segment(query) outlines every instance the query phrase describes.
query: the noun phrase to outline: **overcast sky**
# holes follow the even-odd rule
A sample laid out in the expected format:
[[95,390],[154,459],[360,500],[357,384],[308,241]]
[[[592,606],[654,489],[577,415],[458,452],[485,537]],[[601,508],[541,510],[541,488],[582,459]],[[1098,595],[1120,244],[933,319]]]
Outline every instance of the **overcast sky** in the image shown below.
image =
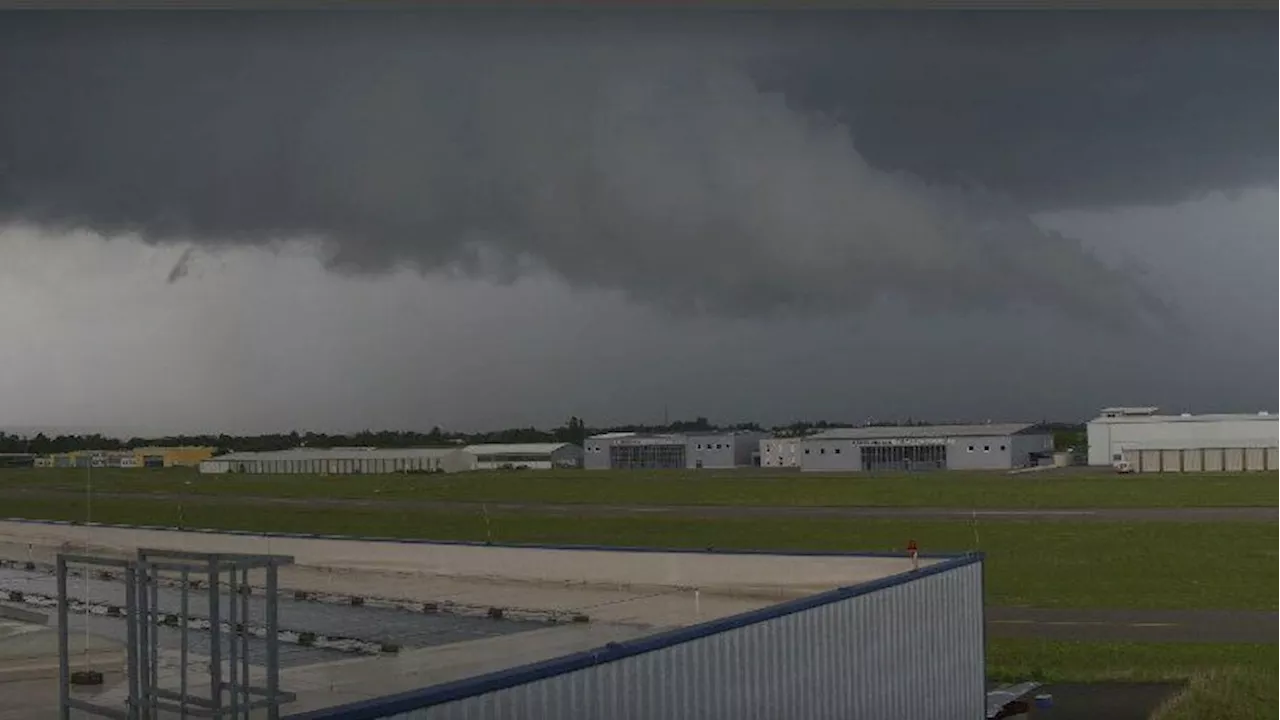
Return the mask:
[[721,422],[801,419],[1081,420],[1107,404],[1158,404],[1171,411],[1274,411],[1277,394],[1277,13],[846,15],[832,14],[470,14],[21,15],[0,28],[0,426],[95,428],[118,433],[552,425],[575,413],[594,426],[704,415]]

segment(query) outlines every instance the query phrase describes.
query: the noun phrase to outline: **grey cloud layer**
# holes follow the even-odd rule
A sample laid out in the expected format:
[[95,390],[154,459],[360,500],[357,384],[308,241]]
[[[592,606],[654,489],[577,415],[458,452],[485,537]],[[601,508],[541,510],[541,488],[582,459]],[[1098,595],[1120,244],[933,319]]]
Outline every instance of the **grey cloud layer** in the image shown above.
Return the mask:
[[[1253,29],[1273,14],[1213,20],[1183,16],[1170,39],[1139,26],[1037,17],[1025,27],[980,18],[935,20],[913,31],[903,19],[706,21],[646,18],[623,20],[354,15],[276,16],[25,16],[0,28],[0,216],[51,226],[138,233],[149,239],[254,244],[292,235],[324,238],[333,268],[366,272],[403,264],[507,278],[539,265],[580,286],[613,287],[651,305],[749,316],[787,308],[855,309],[892,295],[928,308],[988,309],[1036,303],[1100,323],[1163,315],[1163,305],[1064,237],[1041,231],[1026,215],[1031,209],[1178,200],[1200,191],[1275,181],[1274,32]],[[1265,113],[1241,115],[1271,93]],[[170,275],[176,281],[186,272],[185,257]]]

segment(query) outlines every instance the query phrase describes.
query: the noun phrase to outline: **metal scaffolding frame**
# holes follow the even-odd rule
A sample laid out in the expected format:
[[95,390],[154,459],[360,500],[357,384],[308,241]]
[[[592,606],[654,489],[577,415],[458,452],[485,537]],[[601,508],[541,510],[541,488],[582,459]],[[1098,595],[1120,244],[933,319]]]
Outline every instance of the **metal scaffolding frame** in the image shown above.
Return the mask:
[[[294,700],[296,695],[279,690],[278,567],[294,562],[291,556],[207,553],[139,548],[135,559],[59,553],[56,565],[58,604],[59,694],[60,718],[70,720],[72,709],[117,720],[158,720],[162,711],[182,717],[249,719],[254,710],[265,709],[268,720],[278,720],[280,704]],[[124,708],[106,706],[71,697],[71,682],[68,623],[71,603],[67,590],[68,564],[123,568],[126,590],[127,657],[128,699]],[[190,593],[202,583],[207,597],[210,647],[207,684],[191,685],[190,678]],[[250,627],[250,572],[265,570],[265,610],[262,630],[266,649],[264,686],[254,686],[250,674],[249,641],[255,634]],[[159,627],[176,625],[180,635],[178,688],[161,687],[160,670]],[[162,612],[158,595],[163,572],[178,578],[179,604],[178,613]],[[224,574],[226,602],[225,615],[222,607]]]

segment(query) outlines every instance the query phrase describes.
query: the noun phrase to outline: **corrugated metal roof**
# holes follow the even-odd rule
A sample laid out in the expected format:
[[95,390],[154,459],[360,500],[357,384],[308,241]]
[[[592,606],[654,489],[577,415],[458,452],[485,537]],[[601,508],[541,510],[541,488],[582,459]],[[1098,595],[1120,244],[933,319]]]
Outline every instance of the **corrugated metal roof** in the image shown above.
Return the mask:
[[1104,414],[1108,413],[1126,415],[1153,415],[1159,411],[1159,407],[1153,406],[1118,406],[1103,408],[1100,412]]
[[458,448],[296,448],[282,451],[250,452],[233,453],[210,458],[215,461],[299,460],[342,459],[365,459],[416,458],[423,457],[430,458],[443,457],[458,451]]
[[1126,415],[1110,417],[1106,416],[1096,418],[1090,422],[1097,423],[1125,424],[1142,423],[1148,423],[1152,424],[1178,422],[1225,422],[1248,421],[1276,422],[1280,417],[1267,411],[1257,413],[1227,413],[1205,414],[1161,415]]
[[549,454],[571,444],[569,443],[493,443],[464,446],[463,451],[476,455],[532,454]]
[[986,424],[881,427],[841,428],[824,431],[810,436],[806,439],[849,439],[934,438],[1014,435],[1035,426],[1030,423],[992,423]]

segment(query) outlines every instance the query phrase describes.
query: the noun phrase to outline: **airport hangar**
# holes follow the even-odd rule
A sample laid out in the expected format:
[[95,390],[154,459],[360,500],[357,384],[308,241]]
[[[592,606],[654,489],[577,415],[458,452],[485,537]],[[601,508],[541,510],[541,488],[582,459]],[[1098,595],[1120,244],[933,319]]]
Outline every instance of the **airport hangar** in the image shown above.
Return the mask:
[[798,467],[803,471],[827,471],[850,472],[949,470],[1004,470],[1035,465],[1039,458],[1050,455],[1054,449],[1052,432],[1040,426],[1028,423],[989,424],[842,428],[829,430],[801,438],[773,439],[761,441],[761,467]]
[[758,463],[760,443],[768,434],[754,430],[681,434],[671,433],[614,432],[599,434],[588,438],[584,444],[584,468],[592,470],[617,469],[725,469],[752,466]]
[[1268,412],[1228,414],[1196,414],[1160,415],[1158,407],[1111,407],[1102,409],[1099,417],[1087,423],[1090,466],[1109,466],[1125,461],[1134,472],[1205,472],[1278,471],[1280,466],[1280,416]]
[[582,448],[570,443],[515,443],[511,444],[483,444],[449,448],[379,448],[357,447],[335,448],[298,448],[280,451],[231,453],[200,462],[201,473],[295,474],[372,474],[418,472],[462,472],[474,470],[519,469],[549,469],[557,467],[581,467]]

